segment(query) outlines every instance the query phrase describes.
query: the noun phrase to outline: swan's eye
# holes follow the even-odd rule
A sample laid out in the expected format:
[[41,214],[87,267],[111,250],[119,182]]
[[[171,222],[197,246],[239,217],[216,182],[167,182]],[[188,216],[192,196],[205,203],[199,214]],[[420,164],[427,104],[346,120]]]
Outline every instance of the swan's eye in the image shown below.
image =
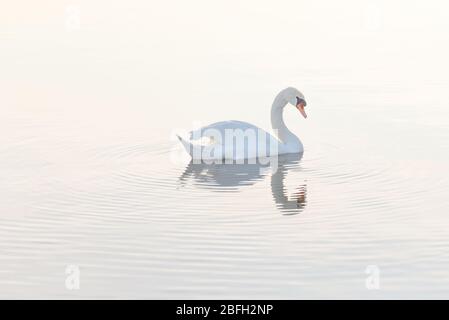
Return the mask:
[[305,100],[298,97],[296,97],[297,101],[297,105],[301,103],[304,105],[304,108],[307,104]]

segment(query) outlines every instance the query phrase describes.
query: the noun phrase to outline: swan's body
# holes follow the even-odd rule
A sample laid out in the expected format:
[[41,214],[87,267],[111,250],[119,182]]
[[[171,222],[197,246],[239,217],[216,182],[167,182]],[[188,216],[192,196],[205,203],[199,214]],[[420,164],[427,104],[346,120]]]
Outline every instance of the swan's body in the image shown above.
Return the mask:
[[193,159],[245,159],[259,157],[270,157],[282,154],[297,153],[303,152],[303,146],[299,138],[290,131],[286,126],[283,120],[283,109],[289,103],[295,105],[305,118],[306,116],[304,110],[305,103],[304,96],[296,89],[292,88],[288,88],[281,91],[274,100],[271,110],[271,122],[274,135],[270,134],[254,125],[249,123],[235,120],[218,122],[190,132],[188,138],[178,137],[186,150]]

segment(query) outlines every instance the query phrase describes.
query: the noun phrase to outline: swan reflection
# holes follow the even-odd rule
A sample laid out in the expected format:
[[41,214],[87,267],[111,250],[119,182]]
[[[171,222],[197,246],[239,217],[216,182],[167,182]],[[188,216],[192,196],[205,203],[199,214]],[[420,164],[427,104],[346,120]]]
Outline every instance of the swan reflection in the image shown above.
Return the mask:
[[305,182],[303,180],[290,194],[285,185],[285,179],[289,171],[299,169],[299,163],[303,154],[288,154],[277,157],[277,163],[272,161],[265,165],[248,163],[240,164],[216,164],[194,163],[191,161],[179,178],[180,185],[184,187],[189,181],[196,187],[203,188],[218,192],[233,191],[238,191],[243,187],[252,185],[262,180],[267,176],[271,175],[271,191],[273,200],[277,208],[284,214],[297,214],[302,212],[306,206],[306,196],[307,190]]

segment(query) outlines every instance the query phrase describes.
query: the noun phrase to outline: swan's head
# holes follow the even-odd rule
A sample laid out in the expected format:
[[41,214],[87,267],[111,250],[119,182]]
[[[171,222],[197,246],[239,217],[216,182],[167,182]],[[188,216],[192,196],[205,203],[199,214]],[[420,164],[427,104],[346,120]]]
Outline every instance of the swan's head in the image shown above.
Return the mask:
[[307,104],[304,96],[300,91],[295,88],[291,87],[290,87],[284,90],[284,96],[288,103],[289,103],[297,108],[300,112],[304,118],[307,118],[307,115],[305,111],[305,108]]

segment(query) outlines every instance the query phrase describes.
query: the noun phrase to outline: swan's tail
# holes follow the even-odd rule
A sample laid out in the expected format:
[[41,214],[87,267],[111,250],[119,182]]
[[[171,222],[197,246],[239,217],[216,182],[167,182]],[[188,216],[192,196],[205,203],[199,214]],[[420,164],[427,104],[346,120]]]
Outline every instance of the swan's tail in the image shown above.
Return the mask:
[[179,140],[182,144],[187,153],[193,158],[193,151],[195,147],[192,143],[186,140],[179,135],[175,135],[177,136]]

